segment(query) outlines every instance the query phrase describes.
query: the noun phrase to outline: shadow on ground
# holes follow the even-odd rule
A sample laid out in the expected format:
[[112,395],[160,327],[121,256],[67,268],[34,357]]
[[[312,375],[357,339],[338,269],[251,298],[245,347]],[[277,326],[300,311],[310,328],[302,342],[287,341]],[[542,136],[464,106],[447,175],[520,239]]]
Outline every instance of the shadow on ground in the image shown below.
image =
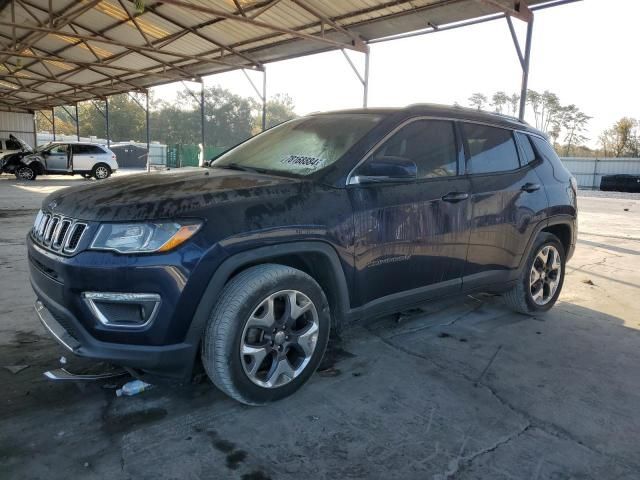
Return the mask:
[[116,398],[113,384],[67,385],[46,383],[40,373],[54,365],[62,352],[41,330],[17,334],[0,352],[3,363],[30,365],[15,375],[1,368],[0,379],[4,388],[0,410],[0,469],[12,478],[245,478],[437,478],[637,478],[640,387],[637,366],[640,360],[640,332],[623,326],[621,319],[563,301],[545,316],[531,318],[510,313],[496,296],[453,298],[405,313],[399,318],[389,317],[355,326],[334,342],[320,370],[299,393],[276,404],[252,409],[231,401],[208,383],[179,387],[159,386],[134,398]]

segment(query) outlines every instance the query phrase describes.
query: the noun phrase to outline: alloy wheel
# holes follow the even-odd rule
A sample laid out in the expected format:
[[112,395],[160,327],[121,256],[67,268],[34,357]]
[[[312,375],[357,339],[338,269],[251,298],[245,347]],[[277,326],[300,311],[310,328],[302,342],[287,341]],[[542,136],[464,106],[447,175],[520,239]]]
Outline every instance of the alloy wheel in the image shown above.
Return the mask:
[[103,166],[100,166],[96,168],[95,173],[95,177],[98,179],[104,179],[108,177],[108,172],[107,168]]
[[280,387],[290,382],[302,373],[310,361],[316,347],[319,330],[318,310],[308,296],[298,290],[284,290],[274,293],[263,300],[250,316],[243,330],[240,347],[241,362],[246,375],[256,385],[266,388]]
[[562,270],[562,265],[560,255],[557,249],[552,245],[545,245],[537,254],[532,265],[530,275],[530,293],[533,300],[536,304],[542,306],[547,304],[554,296],[558,288],[560,282]]
[[33,179],[34,173],[34,171],[30,168],[22,168],[18,170],[18,177],[21,179],[25,180],[29,180]]

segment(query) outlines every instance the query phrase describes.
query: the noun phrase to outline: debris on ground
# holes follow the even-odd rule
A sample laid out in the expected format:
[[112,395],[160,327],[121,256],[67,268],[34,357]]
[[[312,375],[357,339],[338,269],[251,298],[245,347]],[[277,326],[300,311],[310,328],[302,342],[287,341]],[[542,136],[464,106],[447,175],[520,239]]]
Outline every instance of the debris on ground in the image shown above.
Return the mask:
[[151,389],[154,385],[138,380],[133,380],[123,385],[120,389],[116,390],[116,394],[118,397],[123,396],[133,396],[143,392],[144,391]]
[[582,283],[592,286],[595,286],[595,283],[590,279],[584,279],[583,281],[582,279]]
[[449,338],[451,335],[445,332],[441,332],[437,335],[438,337],[439,338]]
[[14,374],[16,374],[24,370],[30,366],[28,365],[13,365],[9,366],[4,366],[4,368]]
[[629,208],[624,208],[624,211],[628,212],[629,210]]
[[59,363],[63,365],[65,365],[67,362],[67,360],[65,356],[61,356],[59,360]]
[[322,377],[335,377],[340,375],[342,370],[332,367],[326,369],[318,371],[318,374]]

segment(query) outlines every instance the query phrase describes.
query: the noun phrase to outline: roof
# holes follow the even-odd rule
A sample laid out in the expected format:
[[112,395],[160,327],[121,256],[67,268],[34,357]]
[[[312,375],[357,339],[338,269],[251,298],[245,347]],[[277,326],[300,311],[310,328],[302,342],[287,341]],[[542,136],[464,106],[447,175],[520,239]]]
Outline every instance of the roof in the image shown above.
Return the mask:
[[485,111],[458,106],[451,106],[445,105],[424,103],[426,104],[414,104],[406,107],[368,108],[349,109],[327,112],[319,112],[312,115],[347,114],[376,114],[388,116],[393,115],[403,115],[407,117],[418,116],[440,117],[461,120],[467,120],[486,123],[513,129],[524,130],[537,133],[544,136],[547,135],[531,126],[526,122],[520,120],[516,117],[498,113]]
[[426,28],[435,30],[446,25],[496,14],[505,14],[526,19],[530,12],[526,5],[542,7],[563,1],[558,0],[316,0],[57,0],[0,0],[0,107],[19,109],[43,109],[145,88],[174,81],[191,79],[241,68],[261,70],[267,63],[340,48],[367,52],[369,41]]

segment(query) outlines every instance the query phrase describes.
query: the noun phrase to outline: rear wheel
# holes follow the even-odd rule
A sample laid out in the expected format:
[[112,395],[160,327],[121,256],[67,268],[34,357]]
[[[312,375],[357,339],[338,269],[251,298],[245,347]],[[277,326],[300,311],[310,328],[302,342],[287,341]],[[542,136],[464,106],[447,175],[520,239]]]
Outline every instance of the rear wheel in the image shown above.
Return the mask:
[[30,166],[26,165],[18,168],[15,173],[16,177],[21,180],[35,180],[37,176],[36,170]]
[[565,251],[563,245],[555,235],[548,233],[541,233],[536,240],[516,285],[508,292],[504,296],[506,304],[515,311],[531,315],[549,310],[557,301],[563,285],[565,270]]
[[228,283],[211,315],[203,340],[202,359],[205,370],[215,385],[234,399],[249,405],[259,405],[280,399],[292,394],[306,382],[320,363],[329,337],[330,315],[326,296],[315,280],[304,272],[282,265],[266,264],[253,267],[240,273]]
[[103,163],[99,163],[94,166],[92,170],[91,175],[98,180],[102,180],[108,178],[111,174],[111,168],[107,165]]

